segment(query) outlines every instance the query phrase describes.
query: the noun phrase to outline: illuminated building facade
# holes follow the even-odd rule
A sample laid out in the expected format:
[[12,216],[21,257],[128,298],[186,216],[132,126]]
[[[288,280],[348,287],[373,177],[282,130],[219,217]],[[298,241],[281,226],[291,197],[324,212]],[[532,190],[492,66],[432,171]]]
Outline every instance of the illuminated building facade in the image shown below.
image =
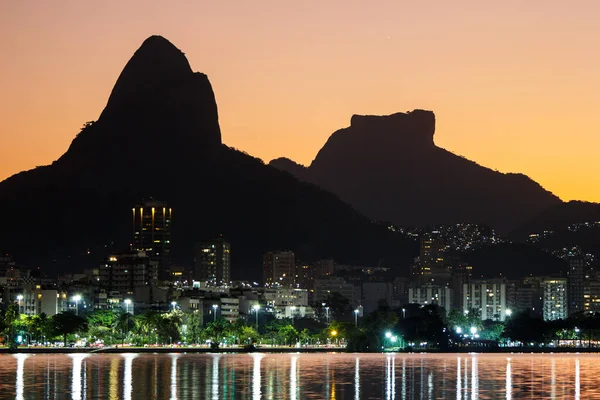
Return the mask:
[[217,286],[225,285],[229,285],[231,278],[231,244],[223,238],[220,237],[216,239],[196,244],[196,251],[194,277],[195,280]]
[[111,255],[100,268],[98,277],[100,285],[107,290],[118,292],[121,296],[134,294],[136,287],[151,285],[155,284],[158,279],[158,262],[153,260],[147,256],[145,252],[142,251],[138,252],[131,252]]
[[53,289],[42,289],[40,285],[25,285],[18,287],[4,287],[3,299],[8,299],[13,303],[17,304],[19,313],[26,315],[39,315],[44,314],[48,316],[53,316],[63,311],[61,297],[66,297],[66,293]]
[[501,321],[505,320],[507,308],[506,301],[506,283],[500,280],[482,281],[473,280],[470,284],[463,284],[463,312],[467,313],[473,310],[479,313],[481,320],[485,320],[489,319]]
[[438,285],[449,285],[451,277],[451,270],[447,265],[444,254],[446,246],[444,241],[441,237],[435,236],[425,237],[420,239],[420,255],[417,262],[414,266],[413,273],[418,286],[427,284]]
[[600,313],[600,281],[595,280],[587,283],[585,288],[584,301],[584,312]]
[[160,278],[166,280],[168,276],[169,260],[171,244],[172,209],[168,207],[165,202],[151,200],[145,201],[132,209],[133,227],[133,235],[132,250],[137,252],[142,251],[154,261],[158,262]]
[[562,319],[566,319],[568,316],[568,303],[567,278],[547,278],[542,281],[543,299],[543,319],[547,321]]
[[433,236],[426,238],[422,238],[420,241],[420,261],[421,265],[435,267],[443,267],[445,263],[444,253],[445,249],[445,243],[443,239],[439,237]]
[[295,261],[295,254],[291,251],[282,251],[280,252],[268,252],[264,255],[263,262],[263,277],[265,287],[294,287],[295,283],[295,274],[296,270]]
[[414,304],[419,304],[424,306],[433,304],[444,308],[447,313],[452,309],[452,289],[446,286],[434,285],[424,285],[420,287],[410,287],[408,290],[408,295],[409,303]]
[[598,272],[594,272],[584,281],[584,312],[600,313],[600,275]]

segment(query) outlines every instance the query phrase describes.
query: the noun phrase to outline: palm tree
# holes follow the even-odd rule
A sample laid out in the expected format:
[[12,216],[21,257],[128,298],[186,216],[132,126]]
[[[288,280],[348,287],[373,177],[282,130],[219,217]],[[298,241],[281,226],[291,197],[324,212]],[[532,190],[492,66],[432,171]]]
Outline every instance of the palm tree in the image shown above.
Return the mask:
[[122,341],[122,345],[124,344],[124,340],[126,335],[130,332],[132,327],[135,326],[135,319],[132,314],[128,313],[121,313],[115,321],[114,324],[113,329],[121,334]]
[[15,321],[19,318],[19,314],[18,305],[15,303],[11,303],[7,309],[4,314],[4,324],[6,327],[7,339],[7,343],[10,348],[15,348],[16,346],[14,335],[14,325]]
[[142,314],[138,315],[135,319],[135,325],[138,332],[142,337],[143,339],[149,337],[151,333],[154,333],[156,329],[159,317],[157,313],[149,310]]

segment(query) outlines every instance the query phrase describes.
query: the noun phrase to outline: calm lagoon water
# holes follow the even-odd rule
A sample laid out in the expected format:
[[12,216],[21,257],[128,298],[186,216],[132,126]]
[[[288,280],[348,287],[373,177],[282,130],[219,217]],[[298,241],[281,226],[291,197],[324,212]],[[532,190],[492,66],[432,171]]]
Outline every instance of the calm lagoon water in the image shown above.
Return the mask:
[[0,399],[296,399],[563,399],[600,399],[600,355],[502,354],[455,354],[439,355],[417,354],[256,354],[123,354],[101,355],[74,354],[68,355],[0,355]]

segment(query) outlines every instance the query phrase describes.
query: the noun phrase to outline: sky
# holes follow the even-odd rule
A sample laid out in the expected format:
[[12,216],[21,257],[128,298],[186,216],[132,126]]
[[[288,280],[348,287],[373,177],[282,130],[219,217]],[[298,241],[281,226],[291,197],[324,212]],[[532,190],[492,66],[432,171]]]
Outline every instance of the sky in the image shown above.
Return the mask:
[[600,202],[600,117],[600,23],[600,2],[595,0],[563,1],[482,0],[424,1],[380,0],[206,0],[95,2],[72,0],[5,1],[0,4],[0,181],[20,171],[48,164],[60,157],[85,122],[97,119],[121,70],[145,38],[156,33],[167,38],[187,55],[193,70],[207,73],[215,91],[224,143],[267,161],[284,156],[307,166],[333,132],[349,125],[352,114],[387,114],[419,108],[435,111],[437,122],[435,144],[501,172],[523,172],[561,198]]

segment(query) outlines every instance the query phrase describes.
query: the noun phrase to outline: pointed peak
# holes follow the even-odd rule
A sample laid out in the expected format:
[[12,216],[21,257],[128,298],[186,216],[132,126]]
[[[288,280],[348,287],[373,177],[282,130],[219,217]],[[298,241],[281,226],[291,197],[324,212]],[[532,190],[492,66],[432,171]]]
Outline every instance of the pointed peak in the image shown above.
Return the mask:
[[155,35],[147,38],[133,55],[123,70],[116,83],[111,94],[106,108],[103,114],[108,114],[113,109],[123,109],[140,99],[157,92],[160,88],[193,74],[190,64],[182,51],[162,36]]
[[169,45],[175,47],[169,40],[164,37],[160,35],[151,35],[143,42],[142,46],[154,43],[161,43]]
[[135,53],[145,52],[152,53],[156,55],[162,54],[163,55],[168,55],[169,52],[174,56],[183,55],[183,52],[180,50],[167,39],[162,36],[158,35],[152,35],[145,40],[140,47]]

